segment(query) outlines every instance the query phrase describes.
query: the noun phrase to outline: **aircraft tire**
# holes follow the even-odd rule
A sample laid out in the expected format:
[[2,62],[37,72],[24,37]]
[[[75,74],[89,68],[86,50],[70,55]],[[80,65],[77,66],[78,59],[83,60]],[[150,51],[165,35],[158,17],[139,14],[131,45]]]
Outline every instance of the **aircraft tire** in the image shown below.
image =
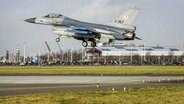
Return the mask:
[[83,41],[82,44],[83,47],[87,47],[88,46],[88,42],[87,41]]
[[60,38],[56,38],[56,42],[60,42]]
[[91,45],[92,47],[96,47],[96,42],[92,42]]

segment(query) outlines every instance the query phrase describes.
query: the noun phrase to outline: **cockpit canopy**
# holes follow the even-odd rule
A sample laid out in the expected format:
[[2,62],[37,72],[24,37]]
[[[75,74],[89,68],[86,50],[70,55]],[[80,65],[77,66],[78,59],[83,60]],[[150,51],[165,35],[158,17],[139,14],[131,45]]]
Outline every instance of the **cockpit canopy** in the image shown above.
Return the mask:
[[60,14],[54,13],[50,13],[52,14],[49,14],[43,17],[50,18],[61,18],[63,16]]

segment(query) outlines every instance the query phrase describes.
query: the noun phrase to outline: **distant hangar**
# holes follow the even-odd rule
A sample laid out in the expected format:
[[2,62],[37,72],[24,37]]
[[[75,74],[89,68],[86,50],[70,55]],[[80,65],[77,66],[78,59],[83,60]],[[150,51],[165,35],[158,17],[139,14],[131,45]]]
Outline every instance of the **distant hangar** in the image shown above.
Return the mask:
[[94,49],[90,48],[86,48],[86,56],[93,56],[95,54],[100,54],[100,56],[131,56],[133,55],[144,56],[148,55],[153,56],[169,56],[171,55],[176,56],[180,56],[184,55],[184,47],[174,47],[168,46],[168,47],[152,46],[135,46],[129,47],[131,46],[115,45],[111,46],[113,47],[98,47]]

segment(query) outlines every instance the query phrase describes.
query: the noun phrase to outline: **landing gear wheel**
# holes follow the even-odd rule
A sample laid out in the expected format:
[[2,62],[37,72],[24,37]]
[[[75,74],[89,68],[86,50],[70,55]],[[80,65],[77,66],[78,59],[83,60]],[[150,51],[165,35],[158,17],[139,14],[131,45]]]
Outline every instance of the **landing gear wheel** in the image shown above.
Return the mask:
[[83,47],[87,47],[88,46],[88,42],[87,41],[83,41],[82,44]]
[[56,42],[60,42],[60,38],[56,38]]
[[92,47],[96,47],[96,42],[92,42],[91,45]]

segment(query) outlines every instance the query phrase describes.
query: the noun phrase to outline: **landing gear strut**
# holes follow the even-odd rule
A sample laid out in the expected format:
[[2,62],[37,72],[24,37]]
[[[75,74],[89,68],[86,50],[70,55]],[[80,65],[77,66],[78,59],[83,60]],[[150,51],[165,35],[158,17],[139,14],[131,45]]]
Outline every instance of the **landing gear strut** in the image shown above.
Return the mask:
[[82,44],[83,47],[87,47],[88,46],[88,42],[87,41],[83,41]]

